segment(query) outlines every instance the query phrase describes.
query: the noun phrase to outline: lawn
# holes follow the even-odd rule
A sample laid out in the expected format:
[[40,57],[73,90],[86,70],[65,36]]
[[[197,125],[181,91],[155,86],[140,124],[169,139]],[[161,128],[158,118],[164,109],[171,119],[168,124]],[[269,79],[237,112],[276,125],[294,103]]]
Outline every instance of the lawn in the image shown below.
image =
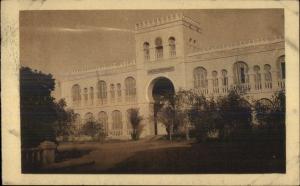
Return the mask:
[[47,172],[60,173],[137,173],[149,173],[153,174],[164,173],[240,173],[285,173],[285,161],[284,156],[279,157],[273,154],[269,145],[265,143],[233,142],[209,142],[197,143],[194,141],[171,142],[166,140],[158,140],[152,141],[143,140],[139,141],[133,141],[109,143],[102,144],[98,143],[74,145],[79,149],[86,149],[86,145],[92,150],[87,154],[74,160],[82,161],[87,160],[93,160],[92,164],[73,167],[68,167],[52,170],[47,170]]

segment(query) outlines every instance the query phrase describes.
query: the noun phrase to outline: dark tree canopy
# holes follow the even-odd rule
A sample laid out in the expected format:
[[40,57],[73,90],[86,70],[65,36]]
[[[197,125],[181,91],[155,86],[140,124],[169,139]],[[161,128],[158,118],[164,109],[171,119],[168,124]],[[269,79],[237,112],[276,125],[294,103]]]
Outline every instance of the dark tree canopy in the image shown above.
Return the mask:
[[41,141],[48,140],[55,140],[55,136],[54,131],[53,124],[57,119],[56,104],[53,97],[51,95],[51,91],[53,91],[55,86],[55,81],[51,74],[45,74],[40,71],[33,70],[27,67],[21,67],[20,72],[20,99],[21,125],[22,147],[30,147],[38,145]]

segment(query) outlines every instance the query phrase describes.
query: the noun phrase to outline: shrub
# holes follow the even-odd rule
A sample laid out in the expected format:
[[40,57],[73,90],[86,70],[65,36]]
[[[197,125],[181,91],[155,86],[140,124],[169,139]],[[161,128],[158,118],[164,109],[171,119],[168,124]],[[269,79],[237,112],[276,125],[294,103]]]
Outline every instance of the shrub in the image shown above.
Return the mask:
[[141,125],[141,120],[142,122],[143,118],[139,113],[139,109],[137,108],[132,108],[131,110],[130,108],[128,115],[129,113],[129,121],[132,127],[132,129],[131,136],[133,140],[139,140],[141,134],[143,129],[143,125]]
[[89,136],[91,136],[93,140],[100,141],[102,142],[105,139],[106,135],[105,133],[103,124],[97,121],[91,120],[89,121],[88,121],[82,126],[81,130],[81,134]]

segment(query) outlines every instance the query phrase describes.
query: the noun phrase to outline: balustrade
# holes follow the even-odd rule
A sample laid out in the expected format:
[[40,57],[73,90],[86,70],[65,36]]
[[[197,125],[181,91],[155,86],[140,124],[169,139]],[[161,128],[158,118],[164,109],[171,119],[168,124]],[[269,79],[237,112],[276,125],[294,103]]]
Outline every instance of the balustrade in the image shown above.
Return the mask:
[[43,149],[39,148],[30,148],[26,149],[22,149],[22,161],[24,165],[24,166],[29,165],[37,166],[41,165],[43,161],[42,157]]
[[122,136],[123,134],[123,129],[113,129],[109,131],[110,135],[115,136]]
[[272,89],[272,82],[270,81],[266,81],[265,84],[265,88],[268,89]]
[[279,89],[280,89],[284,90],[285,88],[285,81],[286,80],[282,79],[278,81],[278,85]]
[[232,87],[233,89],[238,91],[239,92],[243,93],[250,92],[251,91],[251,87],[249,83],[245,83],[241,84],[236,84],[232,85]]
[[254,89],[257,90],[261,90],[262,89],[262,85],[261,82],[256,82],[254,85]]

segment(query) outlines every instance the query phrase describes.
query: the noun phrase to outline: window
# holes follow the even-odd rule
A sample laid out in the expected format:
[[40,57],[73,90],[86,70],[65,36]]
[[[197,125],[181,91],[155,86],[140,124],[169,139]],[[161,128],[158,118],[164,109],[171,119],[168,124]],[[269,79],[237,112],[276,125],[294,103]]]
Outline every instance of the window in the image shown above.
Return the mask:
[[218,75],[217,71],[213,71],[212,74],[213,87],[218,87]]
[[128,109],[126,113],[127,113],[127,120],[126,121],[127,125],[127,129],[130,130],[132,129],[132,125],[130,119],[131,109]]
[[125,90],[126,100],[130,102],[131,101],[135,101],[136,93],[136,82],[134,78],[133,77],[129,77],[125,79]]
[[119,82],[117,85],[117,91],[118,101],[121,101],[122,94],[121,85]]
[[269,64],[265,64],[264,66],[265,76],[265,88],[272,88],[272,79],[271,66]]
[[202,67],[198,67],[194,69],[194,87],[197,88],[207,88],[207,73],[206,69],[205,69]]
[[170,57],[172,57],[176,56],[176,49],[175,38],[174,37],[170,37],[169,40],[169,53]]
[[98,99],[100,104],[105,104],[107,100],[107,89],[105,81],[99,81],[97,85],[98,93]]
[[113,120],[112,125],[112,129],[115,130],[119,130],[123,128],[122,119],[122,115],[120,111],[118,110],[116,110],[112,112],[112,122]]
[[86,88],[84,88],[84,100],[85,104],[87,104],[88,98],[88,89]]
[[110,88],[111,102],[114,102],[115,100],[115,88],[113,83],[112,85],[111,83]]
[[144,54],[144,59],[145,61],[149,61],[150,59],[150,48],[149,50],[150,46],[148,42],[146,42],[143,44]]
[[234,76],[235,84],[243,84],[248,83],[248,65],[244,62],[236,62],[234,65]]
[[160,38],[156,38],[155,43],[155,51],[156,59],[160,59],[163,58],[163,48],[162,39]]
[[104,128],[105,134],[108,134],[108,116],[106,112],[102,111],[98,113],[98,120],[102,125]]
[[71,92],[73,104],[74,106],[78,106],[80,103],[81,99],[80,90],[80,86],[77,84],[72,86],[72,90]]
[[86,113],[84,119],[85,123],[94,121],[94,117],[92,113],[91,112],[87,112],[89,113]]
[[223,69],[221,72],[222,76],[222,86],[228,86],[228,82],[227,71]]
[[280,71],[279,74],[280,79],[285,79],[285,56],[283,56],[285,55],[281,56],[278,58],[279,70]]
[[92,106],[94,99],[94,88],[92,87],[90,87],[90,93],[89,91],[90,95],[90,103]]
[[255,88],[256,90],[260,90],[261,88],[261,80],[260,67],[257,65],[256,64],[253,68],[254,74]]
[[215,93],[219,93],[218,82],[218,75],[217,71],[213,71],[212,73],[212,77],[213,91]]

